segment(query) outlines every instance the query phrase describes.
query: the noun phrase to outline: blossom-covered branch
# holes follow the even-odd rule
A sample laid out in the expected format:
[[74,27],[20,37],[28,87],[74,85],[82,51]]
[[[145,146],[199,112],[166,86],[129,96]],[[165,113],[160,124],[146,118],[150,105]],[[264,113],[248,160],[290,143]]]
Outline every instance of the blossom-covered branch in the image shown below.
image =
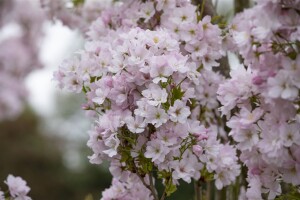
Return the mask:
[[218,98],[223,105],[221,108],[222,114],[227,116],[227,126],[231,128],[230,135],[237,144],[237,148],[241,151],[240,159],[248,169],[248,189],[245,195],[249,199],[262,199],[262,193],[268,193],[268,199],[273,199],[282,193],[281,185],[286,182],[295,186],[300,186],[300,128],[299,113],[300,65],[300,15],[295,8],[300,6],[300,1],[269,1],[257,0],[257,5],[237,15],[232,22],[227,38],[229,50],[235,51],[242,57],[244,66],[239,66],[231,72],[231,78],[221,85],[218,90]]
[[201,19],[201,14],[197,7],[186,1],[149,1],[144,3],[136,1],[117,3],[106,12],[102,12],[100,17],[93,22],[87,33],[88,37],[85,48],[79,55],[64,62],[55,74],[60,86],[77,93],[86,92],[87,102],[85,108],[96,121],[90,133],[90,139],[87,144],[95,153],[89,158],[92,163],[99,164],[104,160],[109,160],[111,164],[110,170],[114,177],[113,186],[103,193],[103,199],[123,198],[148,199],[156,198],[150,189],[146,196],[130,186],[133,177],[145,177],[145,180],[135,178],[135,184],[140,184],[140,187],[147,187],[148,176],[155,171],[166,187],[167,197],[175,191],[180,179],[190,183],[192,179],[198,180],[201,176],[214,177],[218,189],[233,182],[239,173],[235,148],[228,143],[222,145],[217,137],[218,133],[224,132],[217,109],[216,90],[224,78],[212,70],[220,64],[215,61],[223,57],[221,30],[210,22],[211,18],[207,16]]
[[[245,199],[273,199],[282,193],[281,184],[290,184],[298,188],[300,177],[299,89],[300,65],[300,28],[299,1],[269,1],[257,0],[254,7],[237,14],[229,26],[215,25],[210,17],[204,14],[205,3],[197,7],[186,0],[178,0],[164,1],[152,0],[148,1],[111,1],[99,10],[98,15],[87,28],[85,48],[73,57],[64,61],[54,76],[60,87],[75,93],[85,93],[87,102],[82,106],[94,122],[89,134],[90,138],[87,144],[93,151],[93,155],[89,157],[91,163],[100,164],[105,160],[110,162],[110,171],[114,176],[112,186],[103,192],[103,199],[158,199],[159,195],[154,188],[156,181],[162,181],[165,189],[160,199],[171,195],[179,184],[179,179],[189,183],[193,180],[206,182],[213,179],[217,189],[233,184],[240,173],[240,161],[247,172],[247,192],[241,191],[240,198]],[[219,61],[224,56],[226,51],[234,52],[241,57],[242,65],[234,66],[228,78],[218,73]],[[84,8],[85,2],[79,8]]]

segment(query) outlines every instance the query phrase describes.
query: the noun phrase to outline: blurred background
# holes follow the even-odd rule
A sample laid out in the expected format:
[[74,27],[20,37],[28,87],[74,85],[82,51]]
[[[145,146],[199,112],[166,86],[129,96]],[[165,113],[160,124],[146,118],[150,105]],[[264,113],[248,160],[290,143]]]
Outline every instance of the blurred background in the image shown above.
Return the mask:
[[[63,26],[60,21],[44,23],[41,28],[44,34],[43,38],[39,43],[39,56],[43,68],[37,69],[31,72],[26,76],[25,83],[28,93],[23,110],[21,114],[12,118],[0,121],[0,188],[6,188],[3,182],[9,173],[16,176],[20,176],[26,180],[31,189],[29,194],[33,199],[44,200],[63,199],[61,200],[99,199],[103,190],[110,186],[111,176],[108,171],[108,164],[106,163],[100,166],[89,164],[87,157],[91,152],[86,145],[88,138],[87,132],[91,123],[84,113],[81,109],[81,104],[84,103],[84,97],[79,95],[73,95],[64,92],[56,88],[56,84],[52,79],[52,75],[64,58],[71,56],[76,51],[83,47],[84,41],[83,36],[78,32]],[[214,2],[218,4],[218,12],[228,18],[233,15],[233,0],[220,0]],[[193,188],[184,184],[172,199],[193,199]],[[0,44],[5,38],[14,36],[18,31],[10,24],[0,27]],[[0,9],[0,17],[6,12]],[[39,0],[30,0],[37,3]],[[0,52],[5,50],[0,48]]]

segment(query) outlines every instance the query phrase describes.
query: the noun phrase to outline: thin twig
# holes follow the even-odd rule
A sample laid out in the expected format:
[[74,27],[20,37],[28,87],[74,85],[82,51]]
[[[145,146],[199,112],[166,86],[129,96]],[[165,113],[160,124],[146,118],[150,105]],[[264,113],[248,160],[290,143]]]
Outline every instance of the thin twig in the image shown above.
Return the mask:
[[200,182],[199,181],[201,180],[194,180],[194,186],[195,196],[195,200],[202,200],[201,187]]
[[204,13],[205,1],[207,0],[203,0],[202,2],[200,14],[200,19],[202,19]]
[[199,200],[200,197],[198,196],[200,196],[199,193],[199,192],[196,181],[194,179],[194,184],[195,198],[193,199],[198,200]]
[[154,198],[154,200],[159,200],[159,198],[155,189],[154,188],[152,177],[150,174],[149,177],[150,185],[147,184],[142,176],[140,175],[136,166],[135,163],[133,165],[136,172],[135,172],[136,174],[142,182],[145,187],[150,190],[151,193]]
[[149,177],[150,187],[152,192],[155,199],[159,200],[159,198],[156,190],[154,186],[152,174],[150,173],[149,172]]
[[160,199],[160,200],[164,200],[166,196],[166,194],[167,186],[165,186],[163,193]]
[[208,181],[206,184],[207,186],[206,195],[206,199],[209,200],[211,199],[211,194],[210,196],[211,192],[211,182]]

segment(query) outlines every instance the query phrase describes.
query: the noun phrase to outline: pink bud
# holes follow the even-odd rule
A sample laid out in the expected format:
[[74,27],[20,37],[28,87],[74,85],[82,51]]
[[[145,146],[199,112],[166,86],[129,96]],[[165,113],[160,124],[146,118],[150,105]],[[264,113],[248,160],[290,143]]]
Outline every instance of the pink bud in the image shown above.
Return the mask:
[[257,167],[255,167],[251,169],[250,172],[252,175],[260,175],[261,174],[261,170]]
[[110,76],[109,78],[105,79],[105,85],[111,88],[113,87],[113,80]]
[[199,134],[197,140],[199,141],[208,139],[208,136],[204,134]]
[[261,76],[257,76],[252,79],[252,83],[255,85],[261,85],[264,81]]
[[90,106],[86,103],[84,104],[82,104],[81,107],[83,110],[90,110]]
[[273,70],[271,71],[269,71],[268,74],[269,77],[275,77],[276,76],[276,72]]
[[193,148],[193,153],[197,155],[198,156],[200,156],[202,154],[203,150],[201,146],[199,145],[193,145],[192,150]]

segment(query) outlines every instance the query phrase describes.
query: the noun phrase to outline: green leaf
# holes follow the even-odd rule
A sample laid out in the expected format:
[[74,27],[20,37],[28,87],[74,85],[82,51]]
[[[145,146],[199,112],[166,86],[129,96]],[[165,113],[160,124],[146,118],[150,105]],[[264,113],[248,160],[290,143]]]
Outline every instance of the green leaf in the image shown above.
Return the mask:
[[90,82],[92,83],[96,81],[97,79],[97,77],[91,77]]
[[297,52],[295,51],[293,51],[287,54],[287,55],[290,59],[295,60],[297,57]]
[[289,185],[289,187],[288,192],[277,197],[276,198],[275,200],[299,200],[300,198],[300,194],[296,186]]
[[85,0],[74,0],[72,1],[75,7],[79,6],[80,5],[84,4]]
[[164,170],[162,171],[158,171],[157,174],[158,178],[161,179],[166,179],[168,176],[168,172]]
[[160,80],[160,84],[162,88],[166,88],[169,84],[168,82],[161,82]]
[[176,185],[171,183],[172,184],[168,184],[166,187],[168,188],[166,188],[166,192],[167,196],[169,196],[177,190],[177,186]]
[[129,157],[130,159],[130,156],[127,151],[122,151],[121,158],[122,159],[119,161],[124,162],[128,161]]
[[170,106],[169,102],[168,102],[161,104],[164,110],[165,108],[166,112],[168,110]]
[[176,86],[178,87],[174,87],[172,90],[172,94],[171,105],[173,105],[175,101],[182,98],[185,92],[182,91],[180,86]]
[[203,168],[202,172],[201,170],[201,175],[204,179],[206,181],[210,181],[214,180],[214,174],[209,172],[208,172],[206,168]]
[[87,93],[87,89],[83,86],[82,85],[82,89],[85,94]]

